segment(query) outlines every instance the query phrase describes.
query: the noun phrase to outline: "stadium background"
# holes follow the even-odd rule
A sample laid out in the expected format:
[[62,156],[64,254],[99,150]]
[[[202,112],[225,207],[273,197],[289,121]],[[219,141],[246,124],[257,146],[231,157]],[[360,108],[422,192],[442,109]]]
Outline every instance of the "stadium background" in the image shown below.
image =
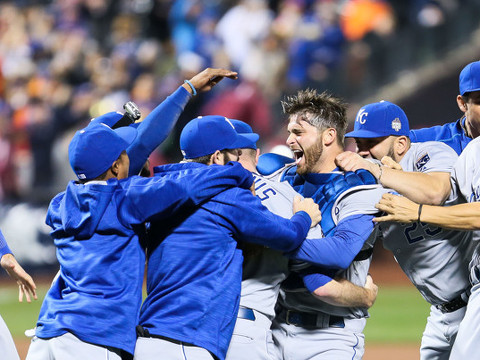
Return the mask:
[[[187,107],[174,132],[151,157],[153,165],[179,160],[178,131],[189,120],[198,115],[219,114],[247,121],[261,136],[261,146],[265,152],[284,142],[286,134],[280,103],[283,97],[305,86],[328,91],[343,98],[350,104],[349,117],[351,122],[362,104],[383,99],[398,103],[405,111],[412,127],[423,127],[455,120],[460,116],[455,100],[458,90],[458,74],[465,64],[480,58],[480,0],[270,0],[203,0],[74,0],[40,1],[0,1],[0,226],[17,258],[33,275],[44,292],[57,267],[54,249],[44,222],[47,203],[73,176],[68,163],[66,148],[73,132],[101,113],[114,110],[122,111],[122,104],[133,99],[146,115],[182,82],[207,66],[230,68],[239,71],[239,81],[224,81],[210,93],[196,97]],[[427,304],[407,281],[390,255],[377,243],[372,270],[374,279],[381,287],[366,330],[366,358],[418,359],[418,347],[428,310]],[[16,304],[15,288],[1,272],[0,312],[11,329],[23,355],[26,344],[23,330],[34,326],[41,299],[35,304]]]

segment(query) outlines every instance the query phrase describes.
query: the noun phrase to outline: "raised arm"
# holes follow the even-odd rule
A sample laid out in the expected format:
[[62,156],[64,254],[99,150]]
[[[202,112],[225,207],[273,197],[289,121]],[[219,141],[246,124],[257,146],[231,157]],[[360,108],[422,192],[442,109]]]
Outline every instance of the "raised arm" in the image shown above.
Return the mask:
[[127,150],[130,160],[130,168],[129,173],[132,175],[138,174],[151,153],[166,139],[190,99],[199,92],[205,92],[210,90],[219,82],[226,77],[233,79],[237,79],[237,73],[226,69],[218,69],[208,68],[193,77],[182,85],[171,95],[153,110],[139,125],[137,138]]

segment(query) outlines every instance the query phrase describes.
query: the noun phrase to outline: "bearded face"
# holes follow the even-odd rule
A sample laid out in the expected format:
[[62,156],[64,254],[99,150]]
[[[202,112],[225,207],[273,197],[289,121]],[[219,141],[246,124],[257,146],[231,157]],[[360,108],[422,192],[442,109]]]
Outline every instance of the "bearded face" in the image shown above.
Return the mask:
[[303,175],[314,171],[315,168],[319,162],[323,151],[323,145],[321,137],[321,134],[315,126],[311,125],[308,121],[304,120],[302,115],[292,115],[288,127],[289,136],[287,139],[287,144],[294,154],[296,161],[298,175]]

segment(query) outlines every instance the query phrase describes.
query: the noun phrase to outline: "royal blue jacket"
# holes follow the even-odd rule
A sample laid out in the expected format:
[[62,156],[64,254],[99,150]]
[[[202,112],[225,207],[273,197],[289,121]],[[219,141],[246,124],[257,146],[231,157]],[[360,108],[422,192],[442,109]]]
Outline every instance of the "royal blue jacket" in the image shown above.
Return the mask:
[[[289,220],[273,214],[264,207],[259,199],[248,190],[237,188],[230,188],[215,196],[195,210],[182,213],[176,221],[169,220],[153,222],[150,228],[151,242],[148,249],[147,297],[142,307],[139,323],[152,334],[192,344],[206,349],[221,360],[225,358],[235,323],[240,299],[243,257],[237,241],[246,241],[267,246],[282,251],[291,251],[297,248],[306,236],[311,224],[311,218],[304,212],[299,212]],[[207,166],[197,163],[185,163],[162,166],[155,169],[155,177],[175,176]]]
[[464,129],[465,117],[462,118],[454,122],[422,129],[410,130],[410,138],[412,142],[416,142],[437,141],[442,142],[449,146],[460,155],[463,150],[472,139],[466,135]]
[[50,203],[46,222],[52,229],[51,235],[57,248],[57,257],[60,264],[60,275],[48,292],[42,305],[35,334],[40,338],[57,337],[69,331],[85,342],[118,348],[133,354],[136,341],[135,327],[138,323],[138,316],[142,298],[142,284],[144,276],[145,255],[136,231],[143,222],[153,220],[172,221],[182,208],[182,213],[196,206],[228,187],[235,186],[251,187],[253,177],[237,163],[231,163],[226,166],[214,166],[200,168],[171,177],[144,178],[136,176],[122,180],[112,179],[101,182],[93,181],[84,185],[71,181],[66,190],[55,197]]

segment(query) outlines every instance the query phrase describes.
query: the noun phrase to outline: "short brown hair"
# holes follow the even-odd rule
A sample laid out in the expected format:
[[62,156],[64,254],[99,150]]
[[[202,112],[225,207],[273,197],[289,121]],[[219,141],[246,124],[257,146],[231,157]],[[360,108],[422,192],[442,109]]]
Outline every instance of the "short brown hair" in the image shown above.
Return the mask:
[[346,103],[341,99],[334,96],[325,91],[319,94],[315,89],[298,90],[297,95],[287,96],[285,100],[281,102],[284,113],[288,115],[301,114],[305,114],[309,113],[313,116],[309,119],[309,123],[321,130],[328,128],[335,128],[337,132],[337,136],[339,143],[343,145],[344,141],[344,137],[348,124],[346,113],[347,107]]

